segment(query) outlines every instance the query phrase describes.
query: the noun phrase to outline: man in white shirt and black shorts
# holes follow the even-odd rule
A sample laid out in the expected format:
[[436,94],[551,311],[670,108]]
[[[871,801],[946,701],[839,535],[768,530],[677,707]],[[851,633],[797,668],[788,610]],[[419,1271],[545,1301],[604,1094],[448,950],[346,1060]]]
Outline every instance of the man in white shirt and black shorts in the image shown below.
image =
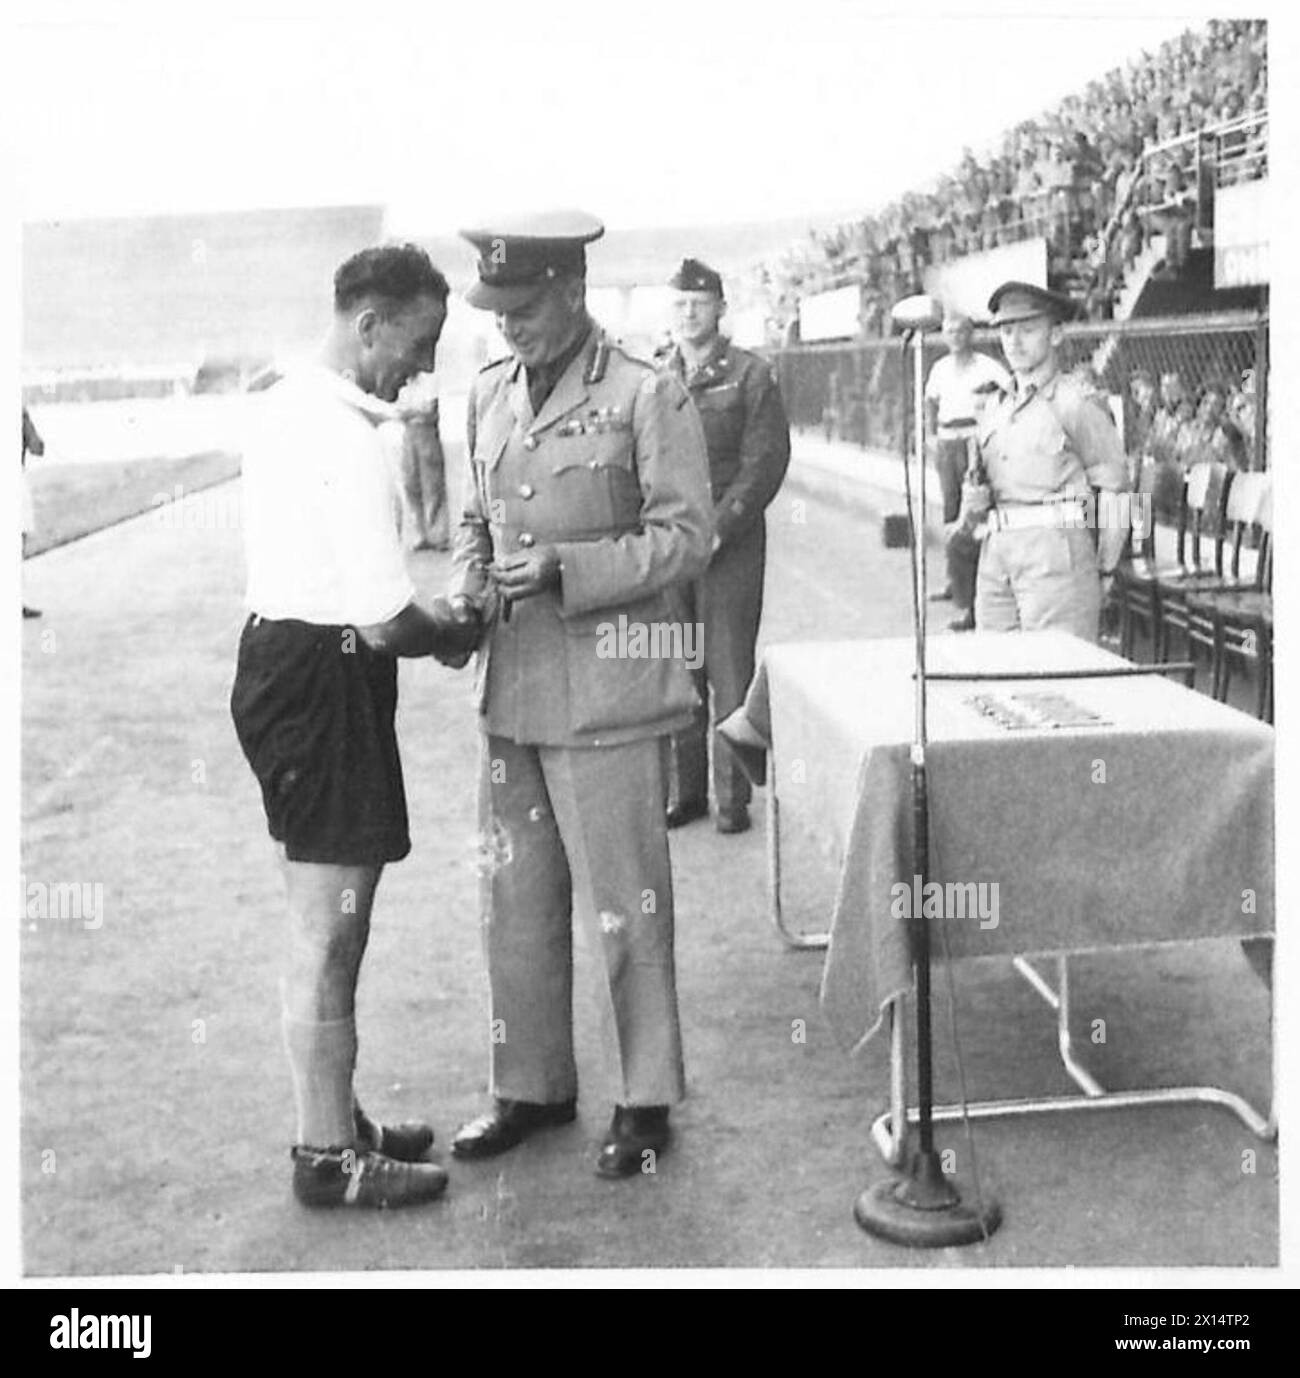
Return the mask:
[[335,273],[334,320],[314,364],[288,372],[262,396],[242,466],[249,616],[241,638],[231,709],[240,743],[258,781],[286,883],[290,914],[288,962],[282,985],[284,1038],[293,1076],[298,1117],[293,1183],[297,1199],[310,1206],[386,1207],[433,1199],[447,1186],[444,1168],[425,1159],[434,1132],[423,1124],[377,1125],[364,1114],[352,1091],[357,1041],[353,1002],[375,891],[384,866],[410,850],[406,802],[395,731],[398,656],[431,655],[463,666],[479,632],[472,609],[454,615],[443,598],[426,610],[416,603],[398,532],[399,496],[377,427],[397,416],[393,403],[408,378],[432,367],[447,308],[448,284],[419,247],[402,245],[368,249],[347,260]]

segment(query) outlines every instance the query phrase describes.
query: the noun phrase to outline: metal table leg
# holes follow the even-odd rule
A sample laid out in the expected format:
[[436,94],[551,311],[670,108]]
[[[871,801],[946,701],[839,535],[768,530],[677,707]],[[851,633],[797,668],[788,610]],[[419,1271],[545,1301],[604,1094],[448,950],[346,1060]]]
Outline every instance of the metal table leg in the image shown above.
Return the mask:
[[[1077,1060],[1069,1026],[1068,956],[1057,957],[1059,986],[1055,991],[1026,958],[1013,958],[1015,968],[1057,1013],[1057,1044],[1065,1071],[1085,1094],[996,1100],[970,1103],[965,1112],[972,1120],[1034,1114],[1192,1104],[1214,1105],[1230,1111],[1259,1139],[1272,1142],[1278,1136],[1275,1113],[1263,1116],[1240,1095],[1217,1087],[1195,1085],[1107,1092]],[[905,1021],[900,999],[891,1003],[891,1083],[889,1108],[875,1119],[870,1132],[883,1158],[893,1166],[902,1161],[907,1125],[918,1121],[916,1108],[906,1107],[905,1069],[906,1061]],[[964,1117],[961,1105],[935,1106],[933,1116],[935,1123],[959,1121]]]
[[766,798],[766,835],[769,903],[771,919],[785,945],[795,950],[825,949],[829,943],[829,932],[801,933],[792,931],[785,923],[781,904],[780,813],[776,790],[776,770],[773,755],[769,753]]

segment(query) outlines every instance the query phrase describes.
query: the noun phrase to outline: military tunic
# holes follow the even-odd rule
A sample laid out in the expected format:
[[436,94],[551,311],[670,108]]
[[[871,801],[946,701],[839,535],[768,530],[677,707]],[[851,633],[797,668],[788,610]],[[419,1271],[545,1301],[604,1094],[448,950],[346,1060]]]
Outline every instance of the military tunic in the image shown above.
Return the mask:
[[563,566],[560,587],[514,603],[496,614],[479,655],[479,702],[485,739],[481,800],[485,934],[491,992],[493,1093],[509,1099],[556,1103],[577,1094],[571,1024],[571,924],[575,911],[606,960],[608,1045],[617,1048],[620,1105],[671,1105],[684,1091],[673,962],[673,894],[663,807],[661,736],[691,720],[696,697],[682,656],[630,657],[617,628],[681,620],[674,589],[703,571],[712,540],[704,433],[681,385],[594,332],[534,416],[525,371],[517,361],[502,361],[481,372],[469,402],[469,493],[455,545],[456,590],[474,595],[488,592],[487,561],[538,545],[554,546]]
[[[1094,389],[1073,375],[1053,372],[1036,384],[1019,388],[988,408],[979,424],[979,446],[995,508],[1008,510],[1013,520],[1017,509],[1037,509],[1075,499],[1088,500],[1092,489],[1116,493],[1129,487],[1127,458],[1105,401]],[[1101,590],[1095,533],[1081,525],[990,528],[982,547],[976,590],[976,627],[987,631],[1059,628],[1094,642],[1098,639]]]
[[[764,513],[781,486],[791,457],[789,428],[778,386],[767,362],[720,336],[704,362],[691,372],[677,348],[668,355],[664,365],[684,381],[701,418],[707,442],[715,527],[719,545],[705,574],[687,591],[694,616],[703,627],[705,664],[695,675],[701,704],[691,728],[672,736],[669,803],[676,807],[707,800],[710,690],[715,723],[739,707],[754,675],[756,642],[762,610],[766,536]],[[727,814],[749,803],[750,785],[728,750],[714,740],[712,781],[718,812]]]

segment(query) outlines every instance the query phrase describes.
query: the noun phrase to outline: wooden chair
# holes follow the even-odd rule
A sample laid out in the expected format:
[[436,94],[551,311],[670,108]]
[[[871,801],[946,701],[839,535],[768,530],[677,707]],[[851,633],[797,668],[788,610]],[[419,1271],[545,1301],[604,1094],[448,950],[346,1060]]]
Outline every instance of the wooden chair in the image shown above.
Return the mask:
[[[1149,639],[1155,657],[1159,619],[1158,577],[1175,572],[1180,566],[1159,563],[1156,548],[1156,524],[1153,498],[1162,476],[1162,464],[1148,455],[1141,462],[1137,478],[1137,491],[1146,511],[1151,511],[1152,517],[1138,540],[1136,531],[1131,534],[1129,554],[1116,568],[1110,596],[1119,613],[1120,654],[1130,660],[1134,658],[1135,631],[1140,627]],[[1184,481],[1180,511],[1185,509],[1186,485]]]
[[[1212,651],[1212,694],[1220,701],[1227,701],[1234,662],[1253,668],[1257,678],[1256,715],[1267,722],[1273,722],[1274,702],[1272,657],[1273,643],[1272,565],[1272,482],[1269,473],[1239,474],[1234,486],[1240,498],[1232,506],[1234,532],[1232,573],[1240,579],[1238,586],[1198,591],[1190,596],[1190,639]],[[1241,570],[1242,551],[1251,532],[1258,533],[1258,546],[1253,568],[1248,577]]]
[[[1157,612],[1156,657],[1160,661],[1171,658],[1174,636],[1181,636],[1189,659],[1194,649],[1188,634],[1189,616],[1188,598],[1193,592],[1230,586],[1223,564],[1227,527],[1225,508],[1234,476],[1225,464],[1217,462],[1196,463],[1189,472],[1184,509],[1180,519],[1176,554],[1177,568],[1157,575]],[[1207,561],[1204,542],[1207,537],[1213,537],[1212,558]]]

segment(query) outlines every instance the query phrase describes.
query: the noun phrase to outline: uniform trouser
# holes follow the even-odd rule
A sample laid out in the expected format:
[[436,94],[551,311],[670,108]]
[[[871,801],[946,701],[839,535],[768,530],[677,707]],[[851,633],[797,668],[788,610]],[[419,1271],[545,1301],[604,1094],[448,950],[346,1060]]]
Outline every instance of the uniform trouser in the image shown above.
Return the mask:
[[534,1102],[562,1102],[578,1094],[572,1037],[572,924],[575,913],[604,965],[602,1004],[606,1051],[617,1053],[616,1102],[623,1105],[668,1105],[684,1095],[684,1073],[675,984],[672,880],[663,806],[661,739],[652,738],[616,746],[583,749],[522,745],[490,734],[486,739],[480,810],[488,859],[484,879],[484,935],[491,996],[491,1083],[495,1096]]
[[694,675],[701,705],[691,726],[670,738],[668,800],[669,808],[707,800],[711,734],[713,791],[719,813],[729,813],[749,804],[751,785],[729,750],[710,730],[710,722],[718,723],[742,704],[754,674],[756,642],[762,609],[765,554],[765,525],[762,520],[717,552],[704,576],[688,591],[686,616],[703,626],[704,665]]
[[444,454],[437,425],[412,419],[406,423],[402,454],[403,523],[409,544],[447,547],[450,538]]
[[1061,629],[1092,642],[1098,641],[1101,589],[1093,534],[1087,529],[1028,528],[989,533],[984,542],[978,572],[975,607],[976,626],[983,631]]
[[[973,607],[980,544],[965,531],[956,531],[948,539],[946,545],[947,580],[955,606],[962,611],[969,611]],[[967,440],[963,438],[937,439],[936,466],[940,480],[943,503],[943,519],[946,525],[954,522],[960,513],[962,484],[968,468]]]

